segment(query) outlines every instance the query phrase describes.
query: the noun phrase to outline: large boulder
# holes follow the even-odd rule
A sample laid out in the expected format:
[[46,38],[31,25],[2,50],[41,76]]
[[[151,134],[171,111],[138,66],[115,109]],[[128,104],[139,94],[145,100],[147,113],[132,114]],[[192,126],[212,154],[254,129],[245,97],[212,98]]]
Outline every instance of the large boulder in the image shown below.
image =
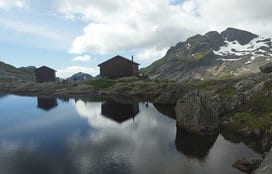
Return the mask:
[[266,73],[267,74],[272,72],[272,62],[271,62],[269,63],[268,63],[260,67],[260,69],[262,73]]
[[196,134],[201,135],[210,135],[218,133],[219,123],[218,115],[217,110],[213,107],[212,98],[206,93],[200,92],[199,90],[195,90],[190,92],[180,99],[178,101],[175,108],[176,113],[177,125],[187,131],[187,132]]
[[251,158],[249,159],[242,159],[237,161],[233,164],[233,168],[234,167],[243,172],[247,173],[251,173],[258,168],[262,161],[262,159],[260,158]]
[[179,99],[180,98],[187,94],[189,91],[193,90],[194,87],[189,86],[185,86],[177,85],[179,86],[170,87],[167,89],[160,95],[154,100],[154,103],[159,104],[170,104],[175,105]]

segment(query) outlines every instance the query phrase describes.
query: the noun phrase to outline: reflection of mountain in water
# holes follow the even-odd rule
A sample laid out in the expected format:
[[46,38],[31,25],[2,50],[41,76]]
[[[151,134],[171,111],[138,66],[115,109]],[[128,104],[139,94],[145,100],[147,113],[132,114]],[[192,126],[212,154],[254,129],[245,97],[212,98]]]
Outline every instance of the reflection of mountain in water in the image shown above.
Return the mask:
[[139,103],[135,101],[131,100],[124,101],[118,100],[108,99],[110,100],[104,101],[101,105],[101,111],[102,115],[115,121],[119,123],[121,123],[127,120],[135,117],[139,112]]
[[57,103],[57,99],[54,97],[37,97],[37,101],[38,103],[37,107],[44,110],[48,111],[57,106],[58,105]]
[[175,106],[176,105],[171,105],[157,104],[153,104],[156,109],[161,113],[164,115],[165,115],[173,119],[176,119]]
[[205,159],[205,158],[208,154],[209,151],[215,142],[218,136],[219,135],[211,136],[201,136],[188,133],[181,128],[180,129],[177,125],[176,139],[175,141],[176,149],[180,152],[189,157],[192,157],[200,159],[200,160]]

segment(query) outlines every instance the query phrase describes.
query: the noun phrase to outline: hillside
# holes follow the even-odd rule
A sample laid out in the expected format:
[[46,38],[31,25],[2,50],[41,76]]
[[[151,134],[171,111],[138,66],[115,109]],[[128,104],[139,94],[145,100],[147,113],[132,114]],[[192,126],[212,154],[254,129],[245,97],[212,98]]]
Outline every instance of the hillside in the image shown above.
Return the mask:
[[142,70],[144,74],[148,75],[150,78],[159,79],[168,79],[181,81],[195,79],[203,79],[237,76],[260,72],[259,67],[262,65],[272,61],[272,55],[271,38],[264,38],[250,32],[228,27],[226,30],[220,33],[216,31],[211,31],[203,35],[196,35],[187,39],[185,42],[179,42],[168,50],[165,56]]
[[34,75],[35,67],[25,67],[17,68],[15,67],[0,61],[0,79],[2,82],[7,81],[22,80],[33,81],[35,78],[35,73]]

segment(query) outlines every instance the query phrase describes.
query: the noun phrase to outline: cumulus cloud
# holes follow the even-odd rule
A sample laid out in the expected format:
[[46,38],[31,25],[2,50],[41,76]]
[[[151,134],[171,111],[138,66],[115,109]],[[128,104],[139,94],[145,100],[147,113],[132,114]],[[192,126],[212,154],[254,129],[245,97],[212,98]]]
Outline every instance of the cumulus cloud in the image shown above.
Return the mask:
[[88,55],[84,55],[80,56],[77,56],[72,59],[73,62],[78,61],[82,62],[86,62],[91,60],[91,57]]
[[271,20],[272,12],[270,8],[272,5],[272,1],[262,0],[202,0],[187,0],[183,1],[163,0],[139,0],[135,1],[127,0],[95,0],[91,1],[85,0],[57,0],[56,4],[58,12],[74,20],[79,19],[89,22],[84,29],[83,34],[75,38],[70,48],[70,52],[80,54],[88,52],[104,54],[125,51],[140,50],[138,57],[143,59],[148,57],[153,58],[156,54],[160,57],[159,51],[164,53],[164,50],[194,34],[198,33],[202,34],[210,30],[217,30],[221,31],[230,26],[252,31],[258,34],[267,36],[271,36],[272,21]]
[[27,6],[27,4],[25,0],[0,0],[0,11],[1,9],[6,10],[8,10],[13,7],[22,8],[28,7]]
[[150,49],[155,46],[159,49],[165,48],[185,38],[191,31],[190,26],[184,25],[181,23],[187,21],[177,22],[184,18],[185,18],[180,7],[172,5],[166,0],[153,0],[147,1],[143,0],[133,1],[126,0],[108,1],[92,1],[92,2],[84,0],[77,1],[73,0],[68,1],[64,0],[59,0],[58,2],[59,12],[69,16],[81,14],[81,19],[91,22],[84,28],[83,34],[77,37],[74,41],[69,52],[78,54],[88,52],[101,53],[99,54],[118,52],[139,49]]
[[167,50],[168,49],[157,49],[153,47],[149,49],[147,49],[145,50],[136,54],[136,58],[140,60],[155,59],[161,58],[166,54]]
[[76,73],[81,72],[90,74],[94,76],[98,74],[98,68],[83,67],[79,66],[71,66],[64,69],[61,69],[57,70],[57,76],[62,78],[66,78],[71,76]]

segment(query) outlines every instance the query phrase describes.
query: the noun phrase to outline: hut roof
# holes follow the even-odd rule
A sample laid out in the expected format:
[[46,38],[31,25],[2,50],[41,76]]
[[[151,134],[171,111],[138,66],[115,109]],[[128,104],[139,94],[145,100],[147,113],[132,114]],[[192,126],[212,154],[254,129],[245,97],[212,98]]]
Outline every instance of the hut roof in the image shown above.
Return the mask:
[[38,68],[37,67],[35,71],[42,69],[48,69],[52,71],[56,71],[55,72],[57,71],[49,67],[45,66],[42,66]]
[[138,65],[139,65],[139,64],[126,58],[119,55],[116,56],[110,59],[99,64],[98,66],[100,66],[113,60],[114,59],[121,59],[126,61],[130,63],[132,63]]

